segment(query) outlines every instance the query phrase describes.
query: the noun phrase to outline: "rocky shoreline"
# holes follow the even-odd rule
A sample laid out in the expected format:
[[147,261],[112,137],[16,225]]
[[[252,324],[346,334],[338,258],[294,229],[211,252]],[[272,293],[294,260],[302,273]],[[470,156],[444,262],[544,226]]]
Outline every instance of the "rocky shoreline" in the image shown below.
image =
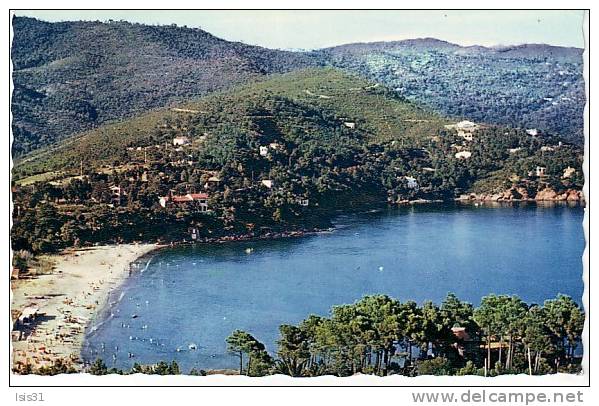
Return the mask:
[[[584,203],[585,199],[583,192],[579,190],[569,189],[563,192],[559,193],[551,188],[545,188],[531,196],[525,188],[519,188],[513,187],[503,192],[471,193],[463,194],[452,201],[461,202],[561,202]],[[408,205],[435,204],[448,203],[448,201],[433,199],[417,199],[415,200],[409,200],[387,201],[391,205],[396,205],[403,206]]]
[[513,187],[503,192],[495,193],[475,193],[465,194],[456,199],[458,201],[494,201],[492,202],[508,201],[519,202],[517,201],[530,202],[577,202],[581,203],[586,201],[582,191],[570,189],[560,193],[551,188],[545,188],[532,195],[524,188]]

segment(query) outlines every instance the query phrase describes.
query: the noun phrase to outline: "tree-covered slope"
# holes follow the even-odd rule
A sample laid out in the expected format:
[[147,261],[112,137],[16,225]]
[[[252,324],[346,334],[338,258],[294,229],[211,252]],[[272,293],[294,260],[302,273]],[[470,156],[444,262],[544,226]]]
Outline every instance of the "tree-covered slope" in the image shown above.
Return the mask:
[[[557,138],[527,134],[524,130],[468,123],[456,129],[455,123],[404,99],[390,89],[328,67],[271,76],[268,80],[244,85],[173,107],[152,111],[141,116],[97,128],[31,154],[17,162],[14,172],[13,248],[43,253],[75,244],[115,241],[181,241],[190,238],[190,228],[197,228],[202,239],[256,236],[277,232],[327,227],[335,214],[389,204],[428,200],[449,201],[471,192],[489,196],[490,200],[579,200],[582,186],[582,149]],[[207,191],[209,212],[192,207],[162,207],[159,197]]]
[[[16,178],[66,168],[79,168],[81,161],[90,166],[126,162],[131,154],[130,147],[143,147],[163,143],[170,143],[173,137],[181,135],[189,136],[206,150],[216,153],[226,148],[230,141],[240,149],[239,138],[248,136],[247,148],[274,142],[328,145],[332,150],[343,147],[332,141],[341,136],[347,143],[365,145],[395,140],[414,146],[424,144],[448,121],[436,114],[398,96],[387,88],[334,69],[315,68],[282,75],[275,75],[266,80],[209,95],[194,101],[168,108],[154,110],[129,120],[105,125],[68,139],[59,144],[33,153],[19,161],[15,169]],[[225,154],[241,153],[232,146]]]
[[490,48],[479,46],[464,47],[435,39],[429,39],[353,44],[325,49],[317,52],[319,56],[332,65],[358,74],[391,87],[401,95],[425,105],[448,116],[462,117],[477,121],[527,128],[537,128],[579,143],[583,141],[583,113],[585,102],[582,49],[558,47],[541,44],[532,44]]
[[13,17],[14,38],[11,51],[13,66],[14,93],[12,103],[14,142],[13,150],[17,156],[67,137],[72,134],[93,128],[107,121],[131,116],[152,109],[259,78],[271,73],[282,73],[316,64],[315,59],[306,54],[272,50],[219,39],[202,30],[173,26],[151,26],[121,22],[64,22],[50,23],[31,18]]
[[[542,187],[551,179],[556,190],[572,187],[580,190],[582,183],[582,150],[557,137],[528,135],[524,130],[477,124],[475,130],[469,132],[470,140],[459,136],[455,129],[445,127],[455,122],[407,100],[388,88],[332,68],[312,68],[287,74],[271,76],[266,80],[236,87],[172,107],[154,110],[134,118],[102,126],[30,154],[17,162],[13,172],[14,177],[20,184],[79,174],[80,170],[95,171],[101,168],[117,168],[151,162],[159,167],[192,165],[188,170],[209,170],[227,172],[227,167],[243,167],[239,182],[248,177],[278,177],[281,182],[304,176],[320,177],[326,172],[336,177],[347,171],[351,176],[340,181],[339,189],[351,190],[357,183],[349,181],[353,176],[362,177],[363,185],[402,199],[450,199],[469,191],[480,193],[498,193],[516,186],[530,186],[529,173],[539,166],[546,167],[548,177],[531,187]],[[188,137],[191,144],[182,151],[172,145],[174,137]],[[568,179],[566,187],[561,180],[566,167],[576,168],[576,176]],[[420,188],[413,190],[405,190],[406,177],[417,178]],[[268,147],[267,159],[260,155],[260,147]],[[404,191],[394,195],[398,187]],[[468,157],[458,155],[464,150]]]
[[330,65],[385,85],[400,95],[448,116],[468,118],[477,121],[543,130],[580,143],[582,139],[584,96],[581,49],[532,44],[501,48],[465,47],[434,39],[423,39],[346,45],[312,52],[290,52],[267,49],[219,39],[202,30],[174,26],[151,26],[121,22],[68,22],[50,23],[30,18],[14,17],[13,22],[14,38],[11,51],[14,87],[12,103],[14,144],[13,153],[18,156],[112,121],[135,116],[150,110],[264,78],[272,73],[283,73],[315,66]]

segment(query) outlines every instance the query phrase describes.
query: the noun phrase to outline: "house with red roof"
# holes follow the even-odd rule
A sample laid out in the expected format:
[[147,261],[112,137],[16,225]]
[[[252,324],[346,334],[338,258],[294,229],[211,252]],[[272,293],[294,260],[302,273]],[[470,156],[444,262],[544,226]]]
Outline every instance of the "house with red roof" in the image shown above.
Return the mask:
[[159,203],[163,208],[181,206],[190,206],[194,205],[198,207],[201,212],[208,212],[208,201],[209,195],[206,193],[189,193],[185,195],[175,195],[170,192],[167,196],[163,196],[159,198]]

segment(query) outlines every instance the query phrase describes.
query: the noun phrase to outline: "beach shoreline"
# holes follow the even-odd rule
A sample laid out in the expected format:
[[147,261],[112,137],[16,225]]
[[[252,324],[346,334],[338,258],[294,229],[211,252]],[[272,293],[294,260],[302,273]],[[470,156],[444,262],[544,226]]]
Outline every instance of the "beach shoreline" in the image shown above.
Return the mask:
[[[69,248],[57,254],[43,256],[54,264],[52,272],[25,279],[11,280],[11,312],[13,316],[13,329],[11,333],[11,345],[12,367],[15,372],[31,369],[35,374],[42,367],[51,367],[56,361],[65,362],[77,372],[82,372],[84,365],[83,352],[85,340],[91,329],[97,327],[95,323],[109,306],[111,295],[121,287],[130,275],[133,264],[143,260],[160,249],[193,243],[200,244],[212,244],[302,237],[332,230],[324,229],[300,230],[268,233],[262,236],[243,235],[208,238],[197,241],[170,243],[146,243],[107,245],[79,248]],[[17,329],[14,315],[35,308],[39,315],[30,326],[20,325]]]
[[[18,330],[13,330],[11,339],[12,345],[12,367],[17,372],[25,365],[30,365],[35,371],[44,366],[52,366],[57,360],[65,361],[77,371],[81,372],[86,364],[83,354],[86,337],[98,327],[97,322],[107,315],[111,305],[110,301],[135,269],[133,265],[151,257],[160,249],[193,244],[218,244],[303,237],[332,232],[337,228],[332,226],[327,228],[318,228],[270,232],[263,235],[245,234],[222,236],[189,241],[167,243],[146,243],[106,245],[76,249],[71,247],[58,254],[43,256],[47,259],[55,263],[52,273],[28,279],[11,281],[11,311],[36,308],[42,316],[21,337]],[[476,201],[457,201],[463,204],[473,205]],[[517,203],[518,202],[499,202],[488,202],[488,204]]]
[[51,273],[33,278],[11,281],[11,311],[18,314],[29,309],[37,309],[38,316],[30,325],[14,324],[19,326],[12,331],[12,365],[13,369],[29,365],[34,369],[46,366],[52,366],[57,360],[65,361],[79,372],[83,366],[81,352],[87,329],[95,318],[106,306],[111,293],[120,286],[129,276],[131,264],[163,246],[158,244],[119,244],[77,249],[68,249],[56,255],[46,256],[55,263]]

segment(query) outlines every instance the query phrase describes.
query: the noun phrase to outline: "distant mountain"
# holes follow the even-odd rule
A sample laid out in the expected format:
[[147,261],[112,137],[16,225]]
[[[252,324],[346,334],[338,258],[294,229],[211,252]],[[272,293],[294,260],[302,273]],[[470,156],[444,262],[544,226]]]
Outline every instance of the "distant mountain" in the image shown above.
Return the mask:
[[464,46],[438,39],[429,37],[392,41],[384,41],[346,44],[327,48],[320,50],[326,53],[349,53],[354,54],[358,53],[382,51],[414,50],[425,51],[439,51],[460,54],[473,54],[473,53],[498,56],[520,58],[530,58],[537,59],[542,58],[565,59],[577,60],[582,58],[583,49],[572,47],[563,47],[544,44],[501,45],[497,46],[487,47],[479,45]]
[[268,49],[220,39],[200,29],[172,26],[150,26],[125,22],[66,22],[50,23],[26,17],[13,17],[14,38],[11,51],[14,87],[12,103],[14,144],[13,153],[16,157],[109,122],[131,117],[156,109],[245,83],[263,80],[268,75],[321,66],[332,66],[385,85],[401,96],[424,105],[445,115],[483,122],[538,129],[581,143],[585,97],[582,75],[582,49],[534,44],[491,48],[479,46],[464,47],[434,38],[426,38],[387,42],[349,44],[311,52],[293,52]]
[[583,49],[572,47],[565,47],[553,46],[545,44],[522,44],[524,45],[508,46],[501,46],[488,48],[488,52],[494,52],[502,57],[525,58],[541,59],[544,58],[558,60],[563,59],[564,61],[577,62],[581,62]]
[[322,52],[326,53],[337,54],[341,53],[356,54],[367,53],[377,51],[402,49],[406,50],[410,49],[415,50],[436,50],[451,51],[460,49],[460,46],[449,42],[433,38],[419,38],[415,39],[411,39],[395,41],[386,41],[359,43],[346,44],[323,49]]
[[585,102],[582,49],[559,47],[542,44],[531,44],[493,47],[471,46],[465,47],[431,38],[400,41],[350,44],[320,50],[315,53],[333,66],[355,73],[393,88],[401,95],[426,105],[446,115],[468,118],[477,121],[528,128],[537,128],[566,138],[577,143],[583,143],[583,114]]
[[14,38],[12,49],[14,92],[12,106],[15,156],[67,137],[72,134],[90,129],[108,121],[131,116],[158,107],[232,86],[239,83],[255,80],[272,73],[281,73],[316,65],[317,61],[309,54],[273,50],[222,40],[202,30],[173,26],[150,26],[125,22],[64,22],[50,23],[31,18],[13,17]]

